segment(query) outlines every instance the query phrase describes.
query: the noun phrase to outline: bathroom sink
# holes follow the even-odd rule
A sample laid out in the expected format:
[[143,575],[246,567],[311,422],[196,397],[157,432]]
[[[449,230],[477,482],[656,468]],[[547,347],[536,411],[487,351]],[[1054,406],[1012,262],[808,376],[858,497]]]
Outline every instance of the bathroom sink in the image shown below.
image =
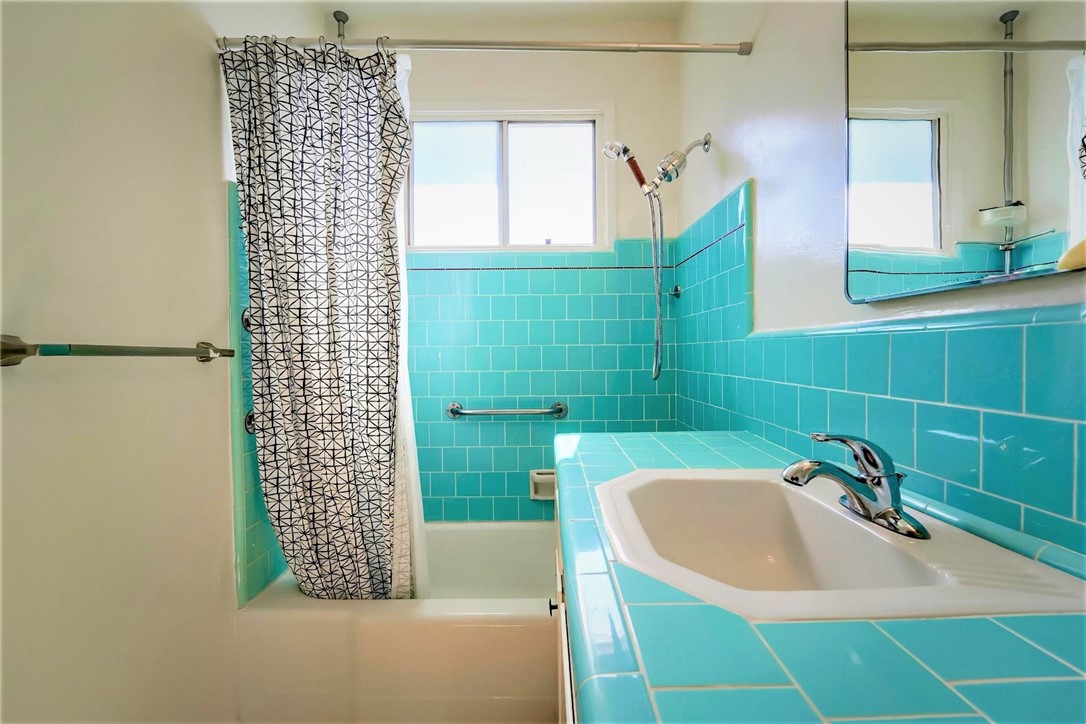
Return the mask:
[[830,479],[817,478],[801,489],[780,481],[780,470],[640,470],[596,487],[607,534],[619,561],[702,599],[757,620],[836,619],[975,615],[1085,611],[1086,583],[918,512],[913,513],[933,536],[930,540],[912,540],[864,521],[838,503],[842,490]]

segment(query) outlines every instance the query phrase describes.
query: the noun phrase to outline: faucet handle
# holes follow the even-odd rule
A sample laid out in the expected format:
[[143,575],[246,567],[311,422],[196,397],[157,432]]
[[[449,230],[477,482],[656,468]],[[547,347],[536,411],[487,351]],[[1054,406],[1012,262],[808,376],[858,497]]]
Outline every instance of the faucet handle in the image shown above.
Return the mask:
[[851,450],[859,470],[864,475],[871,478],[882,478],[897,477],[898,481],[905,475],[897,473],[891,456],[882,448],[876,444],[863,438],[844,434],[816,432],[812,432],[809,437],[816,442],[838,442],[843,444]]

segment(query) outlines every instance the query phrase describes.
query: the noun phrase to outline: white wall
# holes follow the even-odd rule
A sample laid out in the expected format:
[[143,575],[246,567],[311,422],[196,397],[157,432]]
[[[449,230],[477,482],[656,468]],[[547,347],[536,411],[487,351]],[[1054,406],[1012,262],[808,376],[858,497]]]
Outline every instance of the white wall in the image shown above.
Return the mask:
[[858,320],[1078,302],[1086,297],[1081,275],[1070,275],[918,297],[871,305],[849,305],[843,293],[845,245],[844,189],[845,177],[845,10],[843,2],[801,2],[793,3],[693,3],[680,24],[683,41],[754,41],[754,53],[747,58],[683,57],[680,67],[684,137],[711,131],[717,140],[709,163],[691,163],[684,177],[680,224],[688,224],[746,178],[755,178],[755,327],[759,330],[798,328]]
[[[408,50],[412,60],[410,94],[412,110],[432,109],[445,104],[486,106],[500,104],[518,107],[586,102],[614,106],[612,135],[632,147],[646,173],[668,152],[690,140],[680,136],[679,88],[676,83],[679,61],[676,55],[652,54],[501,52],[453,52]],[[675,39],[680,8],[663,3],[521,3],[345,2],[334,5],[352,16],[345,35],[350,38],[435,38],[499,40],[605,40],[669,42]],[[337,30],[328,13],[313,15],[312,6],[291,4],[203,3],[198,8],[217,33],[233,36],[257,33],[300,36],[324,34],[333,39]],[[615,165],[613,188],[607,197],[617,203],[617,236],[645,238],[649,235],[647,205],[628,171]],[[671,214],[677,210],[679,187],[670,187],[666,199]],[[597,155],[601,170],[612,163]]]
[[[228,413],[228,363],[182,359],[33,359],[3,371],[3,718],[8,721],[234,720],[234,597]],[[164,345],[227,341],[226,189],[222,181],[218,73],[212,33],[190,7],[179,4],[4,3],[3,8],[3,330],[31,341]]]

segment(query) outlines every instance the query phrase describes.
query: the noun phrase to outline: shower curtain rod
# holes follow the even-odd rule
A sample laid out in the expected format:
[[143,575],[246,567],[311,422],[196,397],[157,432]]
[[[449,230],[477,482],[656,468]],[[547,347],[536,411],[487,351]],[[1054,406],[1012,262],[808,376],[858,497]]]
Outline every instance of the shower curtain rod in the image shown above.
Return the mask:
[[[728,43],[665,43],[542,41],[515,41],[400,39],[401,40],[382,40],[383,45],[392,48],[449,51],[555,51],[651,53],[696,53],[750,55],[753,47],[752,42]],[[326,40],[322,38],[291,38],[281,39],[290,44],[306,47],[319,46],[326,42],[334,42],[349,50],[377,47],[376,41],[371,39]],[[238,49],[243,46],[245,38],[220,38],[219,43],[220,50]]]
[[1031,41],[1010,40],[1006,41],[965,41],[934,43],[906,42],[858,42],[848,43],[847,50],[854,52],[952,52],[985,51],[1007,53],[1049,50],[1086,51],[1086,41],[1070,40]]

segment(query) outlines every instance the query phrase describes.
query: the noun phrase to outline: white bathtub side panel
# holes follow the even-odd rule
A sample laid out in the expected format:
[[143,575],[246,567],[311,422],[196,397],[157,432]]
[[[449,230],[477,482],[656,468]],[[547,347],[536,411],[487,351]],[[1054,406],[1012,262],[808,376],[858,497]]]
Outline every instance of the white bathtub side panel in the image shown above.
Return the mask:
[[546,599],[480,599],[392,601],[320,601],[302,596],[289,576],[284,576],[239,614],[239,709],[241,721],[432,721],[441,722],[556,721],[557,712],[555,619],[548,615]]

